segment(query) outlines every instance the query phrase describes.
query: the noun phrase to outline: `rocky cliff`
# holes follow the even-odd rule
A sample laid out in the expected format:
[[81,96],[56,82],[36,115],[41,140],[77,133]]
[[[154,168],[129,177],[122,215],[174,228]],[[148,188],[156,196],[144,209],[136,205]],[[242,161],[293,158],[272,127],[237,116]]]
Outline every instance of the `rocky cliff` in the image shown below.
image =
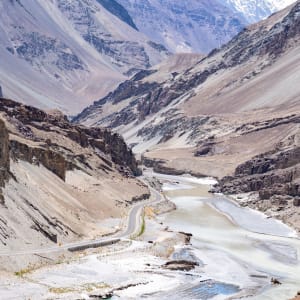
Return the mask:
[[266,200],[280,196],[300,197],[300,147],[295,145],[287,149],[277,149],[271,152],[262,154],[240,165],[236,168],[234,176],[225,177],[220,181],[219,190],[227,194],[234,194],[254,192],[259,192],[260,199]]
[[[32,249],[42,246],[46,247],[54,243],[62,243],[84,237],[91,237],[99,236],[112,232],[113,228],[100,225],[102,220],[111,217],[121,217],[137,199],[144,199],[149,196],[148,188],[134,177],[140,173],[134,156],[121,136],[106,129],[85,127],[71,124],[66,117],[60,111],[52,111],[48,112],[7,99],[2,98],[0,102],[0,186],[1,190],[0,217],[0,251],[16,251],[20,249]],[[3,268],[14,268],[24,262],[17,257],[8,263],[3,261]],[[29,261],[38,260],[38,257],[29,256]]]
[[120,171],[129,175],[138,175],[139,171],[134,156],[131,151],[127,146],[121,136],[106,129],[96,128],[87,128],[83,126],[75,126],[69,123],[66,117],[60,114],[54,115],[48,114],[43,111],[33,107],[24,105],[7,99],[2,99],[0,103],[0,111],[5,113],[8,121],[15,126],[18,132],[21,136],[34,142],[36,146],[32,147],[26,143],[22,143],[19,139],[15,140],[12,138],[10,142],[10,150],[12,158],[25,160],[31,163],[40,163],[64,180],[67,168],[71,168],[76,165],[76,157],[68,153],[67,158],[65,155],[65,149],[60,149],[59,145],[51,143],[51,139],[46,139],[39,135],[35,135],[35,130],[50,132],[55,128],[71,140],[83,148],[91,148],[104,154],[113,162]]
[[[8,132],[3,121],[1,119],[0,121],[0,187],[4,187],[5,183],[5,181],[7,181],[9,177],[9,167],[10,163],[9,158],[9,145]],[[0,197],[3,199],[2,193],[0,193]]]

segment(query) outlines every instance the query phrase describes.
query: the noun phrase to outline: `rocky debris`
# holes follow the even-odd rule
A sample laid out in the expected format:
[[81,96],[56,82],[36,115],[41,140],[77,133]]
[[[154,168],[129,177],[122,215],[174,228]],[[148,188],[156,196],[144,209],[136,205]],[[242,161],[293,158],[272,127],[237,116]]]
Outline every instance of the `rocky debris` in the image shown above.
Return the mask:
[[185,244],[189,244],[193,235],[194,234],[183,232],[178,232],[181,234],[185,237]]
[[182,260],[171,260],[173,261],[168,261],[163,267],[166,269],[174,271],[190,271],[196,267],[197,266],[199,266],[199,263],[197,262]]
[[274,285],[281,285],[282,284],[277,278],[273,278],[272,276],[271,281],[271,283]]
[[149,168],[152,168],[154,172],[163,174],[180,176],[181,175],[185,174],[189,174],[193,176],[201,178],[206,176],[203,173],[199,172],[194,172],[190,170],[186,169],[182,169],[169,167],[165,165],[167,162],[166,160],[150,158],[142,155],[142,159],[141,163],[145,166]]
[[194,154],[197,157],[211,155],[213,155],[215,151],[214,152],[215,145],[214,136],[209,136],[207,140],[202,141],[197,145],[197,149]]
[[88,299],[106,299],[110,299],[114,296],[115,292],[124,290],[141,285],[147,284],[145,283],[131,283],[124,286],[120,286],[115,288],[110,291],[103,293],[97,293],[89,294]]
[[148,168],[152,168],[154,172],[159,173],[171,175],[183,175],[184,173],[184,171],[172,168],[167,167],[164,165],[166,162],[166,160],[160,159],[149,158],[143,155],[142,157],[141,164]]
[[293,200],[293,205],[297,207],[300,207],[300,197],[295,197],[294,202]]
[[172,109],[161,115],[166,118],[161,121],[154,124],[150,123],[145,126],[137,132],[137,136],[141,137],[145,140],[149,140],[156,137],[161,137],[158,143],[163,143],[169,140],[174,137],[181,136],[185,135],[186,141],[191,144],[195,144],[201,139],[203,132],[203,128],[206,124],[206,126],[210,126],[214,119],[206,116],[193,117],[191,118],[185,117],[178,113],[178,110]]
[[113,292],[107,292],[109,293],[101,294],[97,294],[99,295],[93,294],[89,295],[89,299],[101,300],[102,299],[111,299],[113,296]]
[[289,124],[293,123],[298,124],[300,123],[300,116],[297,114],[294,114],[279,118],[274,118],[261,121],[259,121],[248,123],[243,124],[235,129],[235,132],[244,135],[254,132],[255,132],[280,126],[280,125]]
[[20,32],[18,38],[17,35],[14,39],[15,44],[13,44],[14,48],[14,53],[34,66],[39,69],[44,64],[50,64],[57,66],[61,70],[71,71],[76,70],[84,70],[85,66],[78,56],[65,44],[63,42],[49,36],[43,35],[38,32]]
[[132,200],[128,202],[131,204],[133,204],[144,200],[148,200],[151,196],[151,194],[150,193],[146,193],[139,196],[136,196],[131,199]]

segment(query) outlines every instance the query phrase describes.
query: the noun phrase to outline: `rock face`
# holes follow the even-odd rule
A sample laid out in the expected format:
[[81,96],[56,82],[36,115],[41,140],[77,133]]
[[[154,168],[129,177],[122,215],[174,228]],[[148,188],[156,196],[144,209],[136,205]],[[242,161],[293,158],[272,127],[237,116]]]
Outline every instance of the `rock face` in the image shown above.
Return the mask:
[[102,6],[114,15],[118,17],[118,18],[126,23],[136,30],[138,30],[127,10],[115,0],[97,0]]
[[[140,173],[134,156],[119,134],[113,133],[106,129],[96,128],[87,128],[83,126],[75,126],[69,123],[66,117],[62,115],[52,115],[33,107],[24,105],[7,99],[2,99],[0,103],[0,111],[5,112],[9,120],[16,126],[18,131],[24,138],[29,139],[39,144],[44,143],[42,147],[37,145],[33,147],[18,140],[11,139],[10,144],[10,150],[11,154],[14,159],[21,159],[33,163],[40,163],[64,180],[65,176],[66,170],[76,164],[75,162],[76,156],[72,157],[70,154],[66,156],[64,152],[51,142],[51,140],[35,136],[34,130],[37,129],[49,132],[55,127],[67,136],[81,147],[86,148],[91,147],[108,156],[116,165],[120,171],[129,175],[139,175]],[[6,151],[4,146],[3,151]],[[82,157],[83,161],[86,158]],[[5,130],[3,134],[5,137]]]
[[9,145],[8,132],[3,121],[1,119],[0,121],[0,187],[4,187],[5,183],[9,176],[9,164],[10,166],[9,157]]
[[300,197],[300,147],[295,145],[292,149],[286,150],[277,150],[271,153],[266,153],[258,156],[237,167],[234,176],[223,178],[220,182],[220,191],[228,194],[232,194],[254,192],[259,192],[260,199],[269,199],[274,196],[278,195],[283,196]]
[[173,260],[175,261],[170,261],[165,264],[164,267],[165,269],[175,271],[189,271],[193,270],[196,266],[199,266],[199,263],[191,261],[181,260]]

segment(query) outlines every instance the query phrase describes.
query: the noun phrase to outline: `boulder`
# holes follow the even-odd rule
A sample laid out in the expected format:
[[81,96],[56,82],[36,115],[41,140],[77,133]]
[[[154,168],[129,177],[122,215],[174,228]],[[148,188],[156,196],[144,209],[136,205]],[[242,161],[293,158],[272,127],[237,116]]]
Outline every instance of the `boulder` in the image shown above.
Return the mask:
[[299,207],[300,207],[300,197],[296,197],[296,199],[295,197],[293,202],[294,206]]
[[164,266],[164,268],[169,270],[176,271],[190,271],[196,267],[197,266],[199,266],[199,264],[198,262],[183,260],[174,260],[167,262]]

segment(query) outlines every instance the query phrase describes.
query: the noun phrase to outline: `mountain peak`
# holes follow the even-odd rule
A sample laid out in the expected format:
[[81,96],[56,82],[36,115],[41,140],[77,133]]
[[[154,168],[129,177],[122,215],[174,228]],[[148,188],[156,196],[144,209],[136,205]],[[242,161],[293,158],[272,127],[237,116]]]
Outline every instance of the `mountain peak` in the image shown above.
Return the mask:
[[295,0],[259,0],[261,1],[253,0],[226,0],[221,2],[227,6],[239,13],[250,23],[256,22],[267,17],[273,13],[279,10],[283,9],[289,5],[295,2]]

